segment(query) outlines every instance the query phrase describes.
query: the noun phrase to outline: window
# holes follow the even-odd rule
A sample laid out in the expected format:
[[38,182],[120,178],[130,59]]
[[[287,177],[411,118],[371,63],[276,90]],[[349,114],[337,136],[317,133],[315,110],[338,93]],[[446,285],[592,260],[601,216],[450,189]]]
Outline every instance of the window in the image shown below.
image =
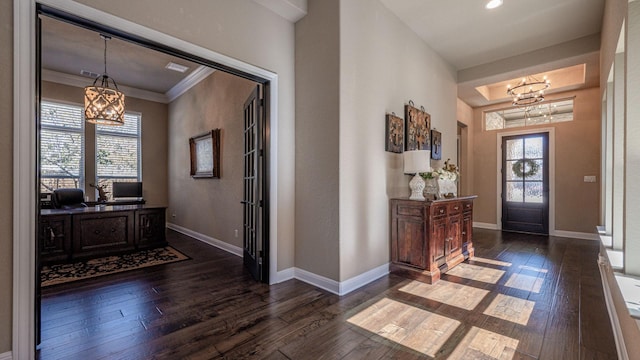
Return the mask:
[[84,188],[84,124],[81,106],[71,105],[46,101],[41,101],[40,161],[41,177],[40,186],[41,192],[50,192],[59,188]]
[[105,185],[105,191],[112,195],[112,184],[114,181],[123,182],[130,182],[141,181],[140,161],[141,155],[140,148],[140,129],[141,115],[133,113],[125,113],[125,124],[121,126],[96,125],[96,179],[99,185]]
[[489,112],[485,112],[485,130],[496,130],[508,128],[524,127],[558,122],[573,121],[573,110],[574,98],[556,101],[546,101],[542,103],[524,108],[515,106],[508,108]]

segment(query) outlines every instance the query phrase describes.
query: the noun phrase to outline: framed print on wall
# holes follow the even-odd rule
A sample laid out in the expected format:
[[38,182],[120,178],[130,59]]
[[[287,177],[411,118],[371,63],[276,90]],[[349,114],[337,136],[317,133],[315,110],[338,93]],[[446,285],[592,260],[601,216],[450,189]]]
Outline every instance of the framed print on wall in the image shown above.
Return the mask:
[[204,134],[190,138],[189,140],[190,152],[190,160],[191,164],[190,169],[190,175],[194,178],[220,178],[220,129],[215,129]]
[[385,151],[396,153],[402,153],[404,146],[404,119],[400,118],[393,113],[391,114],[386,114],[386,119],[385,134],[386,138],[385,143]]
[[405,150],[409,151],[414,150],[430,150],[431,145],[430,138],[430,115],[425,111],[423,107],[419,109],[414,106],[413,101],[409,101],[409,104],[405,105],[405,117],[406,121],[405,132]]
[[441,160],[442,154],[442,149],[441,134],[439,131],[435,130],[431,130],[431,158],[435,160]]

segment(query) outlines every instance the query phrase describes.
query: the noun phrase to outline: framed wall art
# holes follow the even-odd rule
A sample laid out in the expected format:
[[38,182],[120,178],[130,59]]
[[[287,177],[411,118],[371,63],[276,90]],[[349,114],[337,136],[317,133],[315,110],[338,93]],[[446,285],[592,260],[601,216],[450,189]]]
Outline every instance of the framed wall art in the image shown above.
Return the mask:
[[194,178],[220,178],[220,129],[215,129],[204,134],[190,138],[189,140],[190,152],[190,160],[191,164],[190,169],[190,175]]
[[435,160],[441,160],[442,154],[442,149],[441,134],[439,131],[435,130],[431,130],[431,158]]
[[405,117],[406,121],[405,132],[405,150],[409,151],[414,150],[430,150],[431,145],[430,138],[430,115],[425,111],[423,107],[419,109],[415,107],[412,101],[409,101],[409,104],[405,105]]
[[391,114],[386,114],[386,121],[385,134],[386,138],[385,143],[385,151],[396,153],[402,153],[404,148],[404,119],[400,118],[393,113]]

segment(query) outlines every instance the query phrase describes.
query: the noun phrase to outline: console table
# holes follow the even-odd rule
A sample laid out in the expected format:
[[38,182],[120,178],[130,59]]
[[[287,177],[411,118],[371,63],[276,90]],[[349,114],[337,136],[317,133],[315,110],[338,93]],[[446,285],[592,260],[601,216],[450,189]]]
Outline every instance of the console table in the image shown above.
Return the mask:
[[391,272],[432,284],[440,279],[440,275],[467,258],[475,256],[472,239],[473,209],[473,200],[476,195],[429,201],[417,201],[406,198],[390,199],[391,217],[391,261],[390,268]]
[[119,205],[117,206],[98,206],[73,209],[42,209],[40,215],[38,237],[40,248],[40,259],[43,264],[55,262],[62,262],[123,253],[145,248],[157,247],[166,245],[165,222],[166,207],[162,206],[136,205]]

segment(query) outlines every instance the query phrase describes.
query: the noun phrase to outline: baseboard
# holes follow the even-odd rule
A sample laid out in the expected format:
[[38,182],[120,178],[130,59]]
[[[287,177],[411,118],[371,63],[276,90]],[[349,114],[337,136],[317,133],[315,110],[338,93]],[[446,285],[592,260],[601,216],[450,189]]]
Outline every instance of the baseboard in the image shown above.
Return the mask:
[[10,351],[3,353],[0,354],[0,360],[12,360],[12,352]]
[[295,278],[304,282],[308,283],[317,287],[328,291],[335,294],[340,295],[340,284],[339,282],[305,270],[297,268],[294,269]]
[[243,250],[242,248],[222,241],[200,233],[194,231],[180,226],[172,223],[167,223],[167,228],[178,232],[191,237],[207,244],[213,246],[237,256],[242,257],[243,255]]
[[349,293],[388,274],[389,274],[389,264],[387,263],[378,267],[356,276],[344,281],[339,283],[339,295],[344,295]]
[[[390,269],[387,263],[345,281],[340,282],[321,276],[305,270],[293,267],[277,272],[275,283],[283,282],[294,278],[341,296],[349,293],[359,288],[388,274]],[[243,257],[243,249],[230,244],[172,223],[166,223],[167,228],[178,232],[210,245],[214,246],[237,256]],[[1,356],[0,360],[5,360]]]
[[605,302],[614,334],[614,338],[619,359],[624,360],[630,359],[627,353],[622,330],[611,293],[611,289],[606,272],[610,267],[606,258],[600,255],[598,261],[599,268],[604,291]]
[[554,231],[550,231],[550,235],[554,236],[572,238],[580,239],[593,240],[600,240],[599,235],[595,233],[590,233],[576,232],[560,230],[552,230]]
[[[594,233],[590,233],[576,232],[560,230],[552,230],[549,235],[554,236],[572,238],[580,239],[593,240],[600,240],[598,234]],[[492,230],[500,230],[497,224],[478,222],[473,222],[473,227],[478,228]]]
[[278,271],[276,275],[275,283],[278,283],[293,279],[295,278],[295,269],[296,268],[292,267],[281,271]]
[[496,224],[487,223],[479,222],[473,222],[473,227],[484,229],[495,230],[499,230],[498,225]]
[[278,272],[278,282],[286,281],[294,278],[330,292],[340,296],[345,295],[382,277],[389,273],[389,265],[387,263],[342,282],[339,282],[311,272],[295,267]]

